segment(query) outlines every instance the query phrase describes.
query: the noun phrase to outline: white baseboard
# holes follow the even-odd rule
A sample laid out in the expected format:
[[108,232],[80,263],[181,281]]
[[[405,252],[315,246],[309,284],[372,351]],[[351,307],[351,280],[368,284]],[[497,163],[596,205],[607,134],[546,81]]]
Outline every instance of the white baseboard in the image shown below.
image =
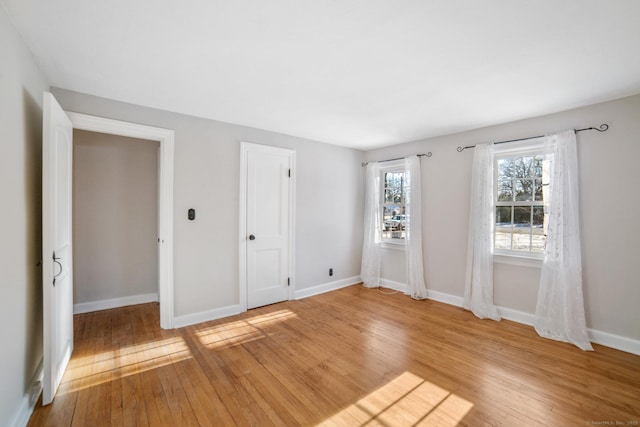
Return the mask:
[[638,355],[640,355],[640,340],[636,340],[621,336],[601,331],[590,329],[587,330],[591,342]]
[[432,290],[427,290],[427,298],[440,302],[441,302],[458,307],[463,307],[463,298],[455,295],[450,294]]
[[110,309],[132,305],[141,304],[152,302],[158,302],[158,293],[153,293],[149,294],[145,294],[111,299],[75,304],[73,310],[74,314],[78,314],[91,312]]
[[10,427],[26,427],[33,412],[38,399],[42,390],[43,372],[43,360],[41,359],[31,380],[29,388],[21,400],[19,405],[14,415],[7,425]]
[[380,286],[390,289],[398,291],[403,293],[407,293],[407,285],[403,283],[394,281],[388,279],[380,278]]
[[[633,339],[601,331],[592,329],[587,330],[591,342],[634,354],[640,355],[640,340]],[[530,326],[534,326],[534,314],[499,306],[498,309],[503,319],[512,321]],[[428,290],[427,298],[440,302],[459,307],[463,307],[463,298],[459,296],[432,290]],[[393,289],[405,292],[407,288],[406,284],[385,279],[380,280],[381,285]]]
[[498,310],[502,318],[508,320],[523,324],[530,326],[534,326],[534,320],[535,318],[534,314],[521,311],[504,307],[499,306]]
[[361,282],[360,276],[354,276],[349,278],[339,280],[307,288],[296,290],[294,295],[294,299],[298,300],[342,288],[356,284]]
[[174,328],[179,328],[205,322],[242,313],[243,311],[240,305],[238,304],[199,312],[175,317],[173,322]]

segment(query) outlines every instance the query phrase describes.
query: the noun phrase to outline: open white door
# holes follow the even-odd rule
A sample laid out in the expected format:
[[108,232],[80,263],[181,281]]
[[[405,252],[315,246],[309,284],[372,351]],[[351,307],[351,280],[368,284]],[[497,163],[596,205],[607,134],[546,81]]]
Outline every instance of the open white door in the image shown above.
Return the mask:
[[52,402],[68,363],[73,349],[72,240],[72,140],[73,128],[71,122],[51,93],[45,92],[43,102],[43,251],[43,329],[44,334],[43,387],[43,405],[48,404]]
[[246,144],[247,199],[246,210],[246,246],[247,308],[253,308],[289,299],[289,288],[290,282],[292,215],[293,188],[290,175],[292,167],[294,151],[251,144]]

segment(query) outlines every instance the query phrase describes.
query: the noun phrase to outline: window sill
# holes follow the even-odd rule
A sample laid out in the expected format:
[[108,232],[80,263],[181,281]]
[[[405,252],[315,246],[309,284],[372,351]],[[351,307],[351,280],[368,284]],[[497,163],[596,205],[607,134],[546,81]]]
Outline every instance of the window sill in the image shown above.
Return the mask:
[[389,249],[401,251],[405,251],[406,245],[404,241],[404,239],[402,242],[384,241],[381,244],[381,248],[385,249]]
[[536,258],[516,255],[498,254],[494,254],[493,259],[494,263],[503,264],[513,265],[536,268],[541,268],[543,262],[543,258]]

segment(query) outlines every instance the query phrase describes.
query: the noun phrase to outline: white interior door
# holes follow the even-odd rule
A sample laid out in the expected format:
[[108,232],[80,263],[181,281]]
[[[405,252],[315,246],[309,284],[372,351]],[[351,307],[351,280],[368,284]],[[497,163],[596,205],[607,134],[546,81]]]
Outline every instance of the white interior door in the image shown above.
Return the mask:
[[72,242],[71,238],[72,228],[72,140],[73,128],[71,122],[51,93],[45,92],[43,102],[43,286],[43,327],[44,331],[43,390],[43,404],[48,404],[52,402],[71,355],[73,346]]
[[248,151],[246,159],[247,181],[247,205],[246,214],[247,250],[246,270],[247,284],[247,307],[252,308],[262,306],[289,299],[291,248],[290,236],[291,230],[292,194],[291,173],[293,158],[293,151],[271,147],[252,145]]

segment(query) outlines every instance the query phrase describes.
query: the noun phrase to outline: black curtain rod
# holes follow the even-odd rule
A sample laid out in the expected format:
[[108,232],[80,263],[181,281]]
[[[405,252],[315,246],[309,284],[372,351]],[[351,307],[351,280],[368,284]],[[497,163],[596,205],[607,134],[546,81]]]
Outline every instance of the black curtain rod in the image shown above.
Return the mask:
[[[590,130],[595,130],[599,132],[604,132],[609,129],[609,124],[603,124],[598,127],[600,128],[591,127],[579,129],[574,129],[574,133]],[[535,139],[544,137],[547,135],[538,135],[540,136],[535,136],[524,138],[494,142],[493,145],[513,142],[522,141],[531,139]],[[457,147],[457,151],[460,152],[464,151],[466,149],[474,148],[476,145],[469,145],[471,146]]]
[[[367,164],[372,163],[376,163],[387,162],[392,161],[405,159],[407,157],[401,157],[397,158],[383,160],[371,161],[362,162],[362,167],[365,167]],[[424,156],[429,157],[433,156],[431,152],[428,152],[424,154],[417,154],[418,157],[422,157]]]

